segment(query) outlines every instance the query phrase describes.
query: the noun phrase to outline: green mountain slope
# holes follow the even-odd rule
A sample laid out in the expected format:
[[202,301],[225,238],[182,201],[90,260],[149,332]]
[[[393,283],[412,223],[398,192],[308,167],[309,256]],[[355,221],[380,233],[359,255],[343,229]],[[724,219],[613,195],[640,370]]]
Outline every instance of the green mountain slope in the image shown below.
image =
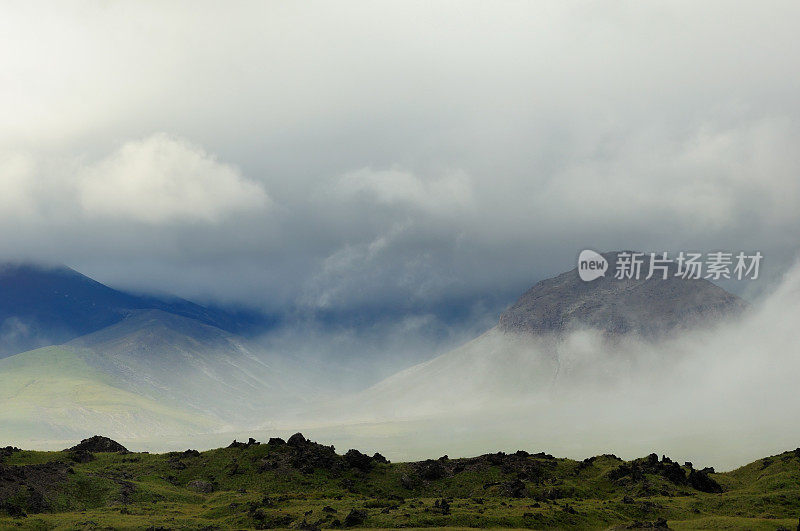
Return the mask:
[[156,310],[135,312],[119,323],[69,342],[65,347],[78,351],[91,366],[113,380],[118,387],[148,398],[203,414],[224,418],[228,422],[261,420],[279,405],[291,402],[302,402],[313,396],[312,389],[301,386],[297,368],[288,366],[275,356],[269,357],[257,352],[240,337],[198,321]]
[[85,357],[72,349],[60,347],[46,347],[0,360],[0,422],[3,440],[69,439],[90,431],[104,431],[122,438],[201,430],[207,431],[219,424],[210,417],[167,406],[117,387],[112,378],[89,365]]
[[0,360],[0,438],[50,446],[55,442],[96,431],[124,440],[140,439],[152,442],[166,438],[186,440],[195,434],[234,429],[238,423],[263,423],[275,409],[288,403],[301,404],[315,394],[299,383],[300,376],[288,377],[294,371],[275,358],[268,361],[253,351],[242,338],[195,320],[156,310],[131,312],[123,321],[65,344],[22,353]]
[[627,462],[609,454],[578,461],[525,452],[488,454],[473,458],[432,460],[389,464],[378,454],[371,457],[353,450],[338,456],[332,447],[310,442],[298,434],[288,440],[246,444],[204,452],[186,451],[158,455],[129,453],[91,453],[87,448],[66,452],[35,452],[0,449],[0,526],[27,529],[115,528],[230,529],[361,527],[492,527],[600,529],[668,526],[674,529],[728,528],[767,529],[796,528],[800,508],[800,449],[759,460],[732,472],[720,473],[654,455]]

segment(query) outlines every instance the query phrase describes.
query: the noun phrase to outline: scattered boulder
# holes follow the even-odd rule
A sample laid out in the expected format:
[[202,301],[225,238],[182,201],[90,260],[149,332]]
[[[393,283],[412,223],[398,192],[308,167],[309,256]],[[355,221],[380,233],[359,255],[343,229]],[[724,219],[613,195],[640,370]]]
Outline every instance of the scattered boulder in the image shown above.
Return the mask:
[[653,522],[644,522],[634,521],[631,525],[627,526],[627,529],[648,529],[652,528],[669,529],[666,519],[661,518]]
[[187,488],[193,491],[201,493],[212,493],[215,489],[213,484],[207,481],[201,480],[194,480],[187,483]]
[[69,466],[65,463],[56,461],[42,464],[23,465],[19,466],[0,465],[0,511],[4,511],[11,516],[21,516],[45,512],[51,510],[51,505],[48,499],[59,486],[68,480]]
[[300,530],[307,531],[318,531],[322,528],[316,523],[308,522],[304,516],[303,521],[298,524],[297,523],[295,528]]
[[416,484],[412,478],[405,474],[403,474],[400,479],[400,483],[402,487],[410,490],[411,489],[415,488]]
[[275,446],[280,445],[285,445],[287,441],[284,441],[284,439],[276,437],[270,437],[267,444]]
[[521,498],[527,496],[527,490],[525,484],[518,478],[512,481],[507,482],[502,485],[504,491],[508,496],[516,498]]
[[416,465],[416,472],[422,479],[429,480],[437,480],[443,478],[447,474],[447,470],[440,461],[428,460],[421,462]]
[[243,442],[240,442],[235,439],[233,441],[227,448],[237,448],[241,449],[248,448],[255,445],[259,445],[261,443],[252,438],[249,438],[247,443]]
[[[0,448],[0,462],[1,462],[6,458],[10,456],[14,453],[22,451],[18,447],[7,446],[3,448]],[[375,454],[378,455],[380,454]]]
[[73,450],[68,452],[68,456],[70,460],[76,463],[86,463],[91,461],[95,459],[95,457],[92,453],[88,451],[83,449]]
[[368,516],[366,511],[353,509],[346,517],[343,523],[344,527],[352,527],[363,524]]
[[78,444],[66,450],[67,451],[107,452],[120,452],[127,453],[128,451],[124,446],[109,438],[102,436],[97,435],[83,440]]
[[434,510],[439,512],[443,515],[449,515],[451,512],[450,504],[447,499],[443,499],[439,500],[436,500],[434,504]]
[[381,454],[377,452],[372,456],[373,461],[377,463],[385,464],[389,464],[391,462]]

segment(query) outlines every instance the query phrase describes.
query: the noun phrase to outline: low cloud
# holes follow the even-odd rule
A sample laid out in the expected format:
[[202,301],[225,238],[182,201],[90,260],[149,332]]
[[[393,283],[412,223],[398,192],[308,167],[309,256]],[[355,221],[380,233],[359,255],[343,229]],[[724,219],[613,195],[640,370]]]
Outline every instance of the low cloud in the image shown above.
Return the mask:
[[118,219],[155,224],[174,222],[198,222],[213,223],[237,213],[266,207],[270,200],[262,186],[243,177],[238,169],[231,165],[219,162],[202,148],[182,139],[159,133],[138,141],[128,142],[111,155],[82,169],[78,178],[78,193],[84,213],[90,217]]
[[[403,371],[354,396],[345,398],[318,413],[290,418],[285,424],[299,425],[316,436],[363,446],[380,446],[395,458],[420,458],[445,452],[461,456],[501,450],[558,451],[563,455],[580,459],[610,451],[631,459],[654,451],[674,458],[729,468],[795,447],[800,430],[791,420],[800,414],[796,381],[800,366],[796,345],[797,316],[800,311],[800,265],[794,266],[778,286],[741,317],[654,342],[625,337],[610,341],[594,329],[574,332],[558,343],[542,338],[491,331],[441,356]],[[458,438],[445,437],[457,432]]]
[[377,205],[390,206],[401,206],[424,211],[433,214],[449,213],[458,208],[470,206],[473,202],[473,189],[468,175],[462,171],[450,171],[441,176],[426,179],[407,171],[395,167],[390,169],[378,170],[365,168],[345,174],[337,183],[337,190],[343,197],[353,197],[374,201]]

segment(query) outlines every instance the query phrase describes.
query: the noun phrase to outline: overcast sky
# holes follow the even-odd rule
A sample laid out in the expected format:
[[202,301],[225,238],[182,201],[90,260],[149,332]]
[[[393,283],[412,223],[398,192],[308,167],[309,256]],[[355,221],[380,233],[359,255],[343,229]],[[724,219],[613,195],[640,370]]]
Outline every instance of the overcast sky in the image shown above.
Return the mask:
[[424,308],[514,296],[538,280],[572,267],[580,249],[701,250],[762,250],[768,277],[786,270],[797,251],[800,228],[800,4],[793,2],[400,2],[3,2],[0,6],[0,248],[2,256],[64,263],[113,286],[173,292],[188,298],[254,305],[278,312],[296,308],[340,312],[389,307]]

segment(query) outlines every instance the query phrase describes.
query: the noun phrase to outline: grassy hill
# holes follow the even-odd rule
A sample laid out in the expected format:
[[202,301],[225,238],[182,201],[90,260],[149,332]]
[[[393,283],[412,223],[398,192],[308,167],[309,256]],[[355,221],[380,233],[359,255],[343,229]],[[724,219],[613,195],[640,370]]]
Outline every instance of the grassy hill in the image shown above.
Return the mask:
[[174,408],[117,387],[109,376],[89,365],[81,353],[65,347],[46,347],[0,360],[0,424],[4,438],[12,437],[16,440],[39,439],[73,439],[86,430],[106,430],[122,436],[132,437],[179,431],[207,431],[218,425],[208,417]]
[[674,529],[796,529],[800,509],[800,449],[756,461],[736,470],[722,474],[653,455],[627,462],[609,454],[578,461],[525,452],[489,454],[466,459],[440,459],[406,463],[388,463],[378,454],[368,456],[352,449],[341,456],[332,447],[310,442],[298,434],[286,441],[272,440],[267,444],[248,443],[200,453],[192,450],[157,455],[122,452],[93,452],[90,441],[66,452],[0,451],[0,527],[26,529],[230,529],[361,527],[490,527],[598,529],[667,526]]
[[195,320],[157,310],[133,311],[120,322],[67,343],[17,354],[0,360],[0,435],[6,440],[27,441],[38,446],[42,440],[51,449],[51,441],[74,440],[89,431],[103,432],[117,439],[155,439],[166,436],[182,436],[231,429],[237,424],[262,422],[286,403],[301,404],[315,395],[291,367],[275,356],[269,357],[254,353],[242,338]]

